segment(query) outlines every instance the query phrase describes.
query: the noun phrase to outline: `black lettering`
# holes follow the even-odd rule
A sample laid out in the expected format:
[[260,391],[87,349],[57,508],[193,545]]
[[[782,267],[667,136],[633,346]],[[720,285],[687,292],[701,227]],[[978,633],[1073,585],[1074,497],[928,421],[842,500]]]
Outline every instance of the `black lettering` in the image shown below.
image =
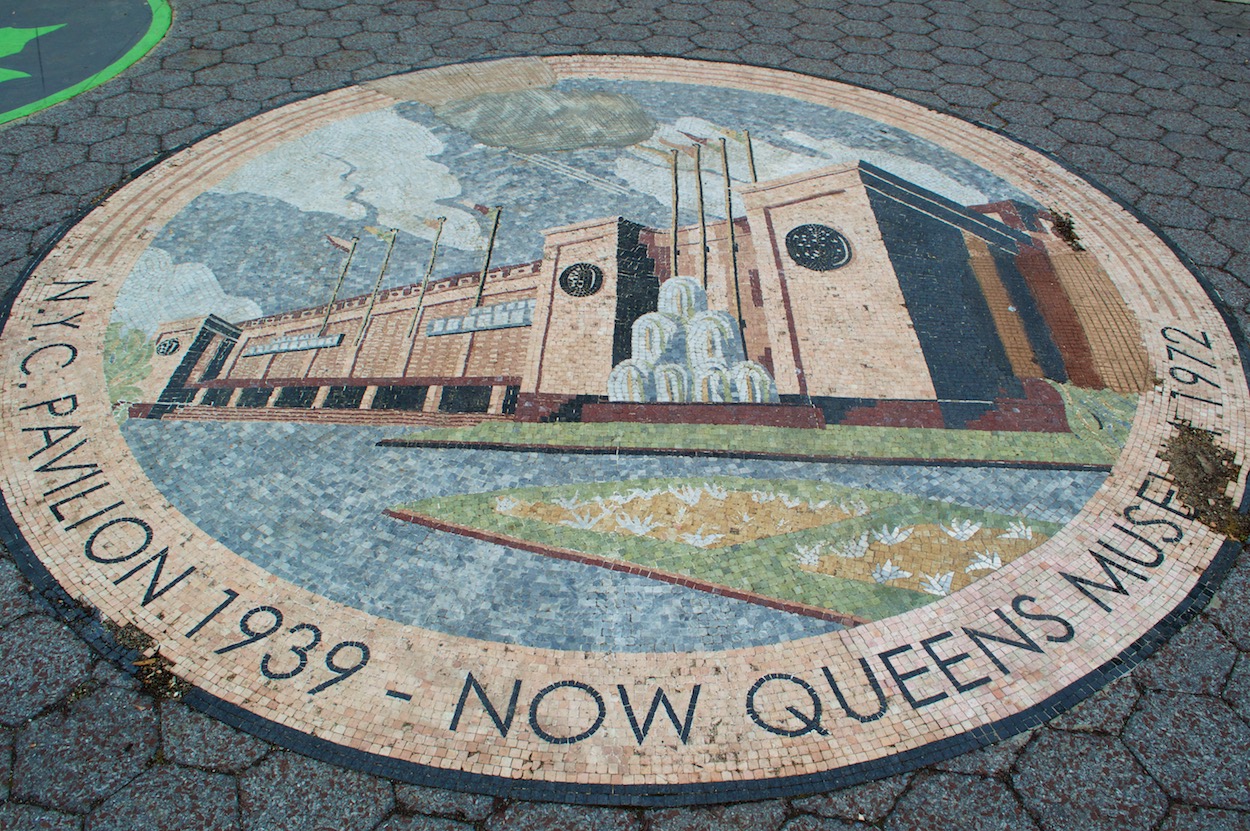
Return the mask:
[[1205,331],[1201,331],[1202,338],[1201,340],[1185,331],[1171,326],[1161,328],[1161,335],[1170,343],[1177,344],[1182,342],[1169,337],[1169,332],[1176,333],[1191,341],[1202,345],[1209,349],[1212,348],[1210,337]]
[[[70,395],[64,396],[21,407],[22,411],[46,407],[50,415],[58,417],[62,417],[75,411],[78,406],[78,401],[76,395]],[[57,409],[56,404],[63,401],[68,402],[68,408],[63,411]]]
[[148,559],[114,581],[114,585],[119,585],[149,565],[155,564],[151,580],[145,590],[141,605],[145,606],[165,593],[196,571],[196,566],[190,566],[179,575],[158,589],[158,584],[170,550],[166,547]]
[[58,522],[63,522],[67,519],[60,510],[61,506],[84,497],[92,493],[108,487],[109,483],[105,481],[80,492],[59,500],[49,506],[49,509]]
[[290,629],[288,633],[308,632],[310,635],[307,644],[289,647],[289,651],[297,656],[297,664],[293,669],[284,671],[271,669],[272,654],[267,653],[263,654],[260,666],[261,674],[267,678],[275,680],[284,680],[294,677],[304,671],[308,662],[308,652],[316,648],[321,642],[322,634],[319,628],[312,624],[300,623]]
[[[594,734],[601,727],[606,715],[606,707],[602,697],[597,690],[586,684],[571,680],[566,680],[552,684],[541,691],[532,700],[529,711],[529,724],[534,733],[543,740],[552,744],[570,744],[582,741]],[[576,689],[585,692],[591,696],[597,707],[597,715],[590,727],[572,736],[566,737],[559,737],[549,733],[540,727],[538,720],[538,711],[542,701],[551,693],[561,688]]]
[[1014,598],[1012,602],[1012,608],[1021,617],[1029,620],[1040,621],[1050,621],[1058,624],[1064,628],[1064,633],[1060,635],[1046,635],[1046,639],[1053,643],[1065,643],[1071,641],[1075,635],[1075,629],[1069,621],[1056,615],[1036,612],[1026,612],[1022,607],[1024,603],[1036,603],[1036,597],[1021,595]]
[[[99,475],[103,475],[103,471],[98,468],[82,475],[75,479],[46,491],[42,495],[46,497]],[[62,519],[58,515],[58,519]]]
[[231,589],[224,589],[227,598],[215,608],[194,627],[184,634],[184,637],[191,638],[204,628],[207,624],[234,602],[239,597],[239,593]]
[[1098,545],[1124,560],[1149,568],[1153,568],[1157,567],[1163,563],[1165,558],[1161,550],[1155,547],[1155,554],[1147,559],[1139,559],[1116,547],[1111,544],[1104,539],[1098,539]]
[[36,471],[42,473],[57,472],[82,469],[93,469],[98,468],[98,464],[93,462],[70,465],[56,465],[56,463],[73,453],[87,443],[88,439],[83,439],[78,443],[37,467]]
[[964,693],[988,683],[991,679],[987,676],[965,683],[960,682],[949,668],[970,657],[970,653],[964,652],[945,658],[939,657],[933,645],[954,636],[951,632],[947,631],[922,640],[921,645],[933,660],[940,670],[960,693]]
[[[245,635],[245,639],[215,650],[215,654],[221,655],[250,645],[271,636],[281,628],[284,618],[281,610],[271,606],[258,606],[245,613],[239,621],[240,632]],[[269,628],[262,630],[255,630],[250,623],[254,617],[261,614],[267,615],[273,618]]]
[[120,500],[92,514],[76,521],[66,526],[66,530],[71,530],[87,523],[125,504],[124,500]]
[[[746,700],[746,708],[749,716],[758,726],[773,734],[791,737],[797,737],[813,732],[823,735],[828,735],[827,731],[822,728],[820,722],[823,710],[822,702],[813,687],[801,678],[786,673],[772,673],[759,678],[749,690]],[[785,681],[798,685],[810,698],[813,708],[811,717],[792,706],[787,706],[786,710],[804,726],[796,729],[774,725],[765,721],[759,713],[755,705],[756,695],[763,686],[770,681]]]
[[1102,599],[1094,595],[1091,590],[1107,591],[1128,597],[1129,593],[1122,581],[1111,569],[1116,569],[1141,581],[1148,581],[1147,577],[1098,553],[1091,550],[1090,554],[1095,559],[1112,582],[1108,584],[1101,583],[1064,572],[1059,573],[1063,577],[1095,603],[1108,612],[1112,611],[1112,607]]
[[1137,519],[1134,514],[1144,509],[1139,503],[1125,508],[1123,514],[1126,519],[1135,526],[1140,527],[1162,525],[1169,527],[1175,532],[1175,537],[1163,536],[1161,541],[1169,543],[1177,542],[1183,539],[1183,530],[1178,524],[1170,520],[1162,519]]
[[890,659],[913,649],[912,645],[906,645],[879,654],[878,656],[898,685],[905,698],[912,707],[916,709],[935,703],[948,697],[948,693],[942,692],[918,701],[904,682],[930,672],[929,668],[923,665],[905,673],[900,673],[894,666]]
[[999,619],[1016,633],[1020,640],[1012,640],[1003,636],[963,627],[963,631],[990,659],[1003,674],[1010,674],[1010,670],[1005,665],[986,644],[987,641],[994,642],[1039,654],[1043,654],[1044,650],[998,608],[992,611]]
[[[336,676],[319,684],[308,691],[308,695],[315,695],[333,686],[346,680],[366,667],[370,659],[370,650],[366,643],[356,641],[345,641],[337,644],[328,651],[325,660],[325,667]],[[348,666],[341,666],[336,663],[335,659],[343,649],[355,649],[358,656],[357,662]]]
[[36,355],[46,350],[52,349],[63,348],[69,351],[69,357],[63,363],[59,364],[59,368],[65,368],[72,364],[76,359],[78,352],[74,346],[64,343],[58,343],[41,346],[35,349],[24,357],[19,367],[21,373],[28,376],[32,375],[29,366],[30,360]]
[[657,688],[646,716],[640,728],[627,692],[623,685],[617,685],[618,693],[630,724],[639,745],[643,743],[649,732],[655,716],[660,706],[663,706],[668,717],[676,729],[683,744],[687,743],[701,686],[696,684],[693,688],[684,721],[679,721],[677,714],[663,688]]
[[1137,491],[1137,495],[1143,500],[1166,510],[1185,519],[1191,519],[1194,515],[1182,505],[1178,510],[1174,503],[1177,493],[1174,488],[1168,488],[1162,499],[1156,499],[1148,495],[1147,491],[1150,487],[1152,479],[1156,479],[1170,485],[1170,481],[1164,477],[1153,473],[1148,473]]
[[[84,545],[84,552],[88,559],[98,563],[108,564],[126,561],[146,550],[153,538],[152,527],[142,520],[134,517],[123,517],[113,519],[96,528],[87,539]],[[116,557],[101,556],[96,553],[95,548],[100,535],[108,529],[123,524],[135,525],[143,532],[143,541],[129,553]]]
[[1163,550],[1160,545],[1137,532],[1118,523],[1114,523],[1113,527],[1117,530],[1145,544],[1157,552],[1161,554]]
[[38,328],[59,325],[64,326],[67,328],[76,329],[80,328],[77,324],[70,322],[82,316],[85,312],[79,312],[60,320],[41,323],[33,324],[32,328]]
[[[42,434],[44,445],[33,453],[28,456],[28,460],[32,459],[73,435],[80,429],[79,425],[22,428],[21,432],[37,432]],[[53,433],[58,434],[58,438],[52,439]]]
[[59,294],[46,298],[47,301],[55,302],[74,301],[87,301],[91,299],[90,296],[71,296],[71,293],[79,289],[92,285],[97,281],[53,281],[52,285],[57,286],[69,286]]
[[876,712],[870,715],[863,715],[852,708],[827,667],[822,667],[822,671],[835,697],[847,716],[855,719],[861,723],[868,723],[883,717],[889,708],[884,693],[866,658],[860,657],[859,661],[863,672],[869,683],[878,702],[878,708]]
[[517,679],[514,684],[507,712],[506,718],[501,719],[483,687],[470,671],[467,677],[451,721],[449,729],[453,731],[457,730],[470,690],[474,692],[501,735],[506,738],[514,718],[516,707],[522,684],[521,680]]

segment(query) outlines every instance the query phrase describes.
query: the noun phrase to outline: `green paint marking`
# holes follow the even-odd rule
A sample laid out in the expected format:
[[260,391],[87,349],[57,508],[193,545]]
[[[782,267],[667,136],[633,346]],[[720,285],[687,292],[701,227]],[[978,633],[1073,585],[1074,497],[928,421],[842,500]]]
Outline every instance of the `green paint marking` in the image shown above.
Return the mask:
[[[0,114],[0,124],[21,118],[69,99],[81,93],[94,88],[114,78],[149,52],[163,37],[171,26],[172,13],[168,0],[147,0],[152,14],[152,20],[147,31],[141,39],[119,59],[104,69],[69,87],[37,101]],[[32,38],[50,32],[66,24],[61,24],[55,27],[40,27],[36,29],[16,29],[0,30],[0,58],[17,52],[3,52],[6,45],[4,32],[37,32]],[[0,77],[0,82],[15,79]]]
[[30,41],[61,28],[67,24],[57,24],[52,26],[29,28],[16,28],[10,27],[0,28],[0,58],[19,54]]
[[[21,53],[27,44],[39,37],[62,28],[66,24],[58,24],[49,27],[20,28],[8,27],[0,28],[0,58],[9,57]],[[29,73],[0,67],[0,83],[31,77]]]

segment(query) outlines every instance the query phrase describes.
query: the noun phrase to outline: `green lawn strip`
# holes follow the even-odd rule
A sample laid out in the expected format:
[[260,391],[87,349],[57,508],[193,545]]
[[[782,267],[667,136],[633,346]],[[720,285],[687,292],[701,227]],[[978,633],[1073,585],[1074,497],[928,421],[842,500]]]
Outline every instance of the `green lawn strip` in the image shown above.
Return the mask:
[[529,519],[502,515],[471,502],[468,497],[445,498],[401,507],[446,522],[473,527],[547,547],[582,552],[609,560],[616,560],[784,600],[792,601],[875,620],[923,605],[935,599],[927,595],[891,586],[877,586],[854,580],[802,571],[792,564],[788,549],[780,546],[756,547],[748,557],[733,549],[703,549],[681,543],[553,525]]
[[[793,601],[875,620],[926,604],[935,598],[912,590],[803,571],[793,556],[797,545],[826,541],[839,542],[879,528],[968,520],[1002,530],[1021,518],[921,498],[804,480],[758,480],[735,477],[652,479],[509,489],[484,493],[438,497],[399,506],[403,509],[449,523],[474,528],[552,548],[570,550],[681,575],[782,600]],[[498,513],[495,499],[508,497],[527,502],[548,501],[569,495],[588,503],[586,511],[598,511],[592,500],[636,489],[696,486],[709,482],[733,491],[763,491],[816,501],[858,500],[868,506],[870,513],[823,526],[779,535],[722,549],[705,549],[683,543],[559,525]],[[1054,523],[1025,519],[1036,530],[1052,535],[1060,526]]]
[[845,458],[938,459],[1102,465],[1112,464],[1117,454],[1095,440],[1070,433],[1036,433],[854,426],[839,425],[818,430],[737,425],[731,426],[614,423],[608,424],[485,422],[471,427],[430,429],[406,435],[400,441],[609,449],[617,448],[735,451],[743,453]]
[[604,449],[619,448],[736,451],[744,453],[846,458],[934,459],[1100,465],[1113,464],[1127,438],[1137,406],[1137,397],[1104,390],[1091,390],[1050,382],[1063,398],[1072,433],[1040,433],[833,425],[822,430],[736,425],[644,424],[624,423],[548,423],[486,422],[470,427],[421,430],[399,440]]
[[1007,530],[1013,522],[1023,522],[1036,531],[1051,537],[1061,528],[1061,524],[1029,517],[1004,514],[932,500],[915,497],[900,496],[897,504],[884,506],[863,516],[848,518],[840,522],[790,533],[783,537],[793,544],[806,545],[824,541],[838,543],[857,538],[863,533],[927,524],[949,525],[954,521],[971,521],[990,529]]

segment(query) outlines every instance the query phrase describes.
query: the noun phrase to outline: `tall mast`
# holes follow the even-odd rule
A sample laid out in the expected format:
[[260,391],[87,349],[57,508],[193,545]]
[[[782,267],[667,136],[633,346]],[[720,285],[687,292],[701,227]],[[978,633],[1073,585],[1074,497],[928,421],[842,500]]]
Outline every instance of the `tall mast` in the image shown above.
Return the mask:
[[737,254],[731,196],[731,183],[728,163],[726,139],[722,136],[720,140],[722,159],[722,166],[725,183],[725,195],[726,217],[731,258],[735,302],[740,330],[743,334],[745,347],[745,323],[743,318],[740,292]]
[[495,206],[493,210],[493,220],[486,253],[481,272],[477,294],[474,306],[479,307],[481,306],[487,275],[489,268],[500,218],[501,206]]
[[679,248],[678,239],[679,207],[678,151],[674,148],[671,152],[672,191],[672,229],[671,252],[671,271],[670,276],[674,277],[678,275],[678,252]]
[[439,243],[446,217],[438,217],[436,233],[433,243],[430,257],[421,286],[417,303],[408,330],[407,337],[410,339],[414,337],[419,318],[422,311],[424,297],[435,266]]
[[388,233],[389,239],[385,255],[367,308],[354,343],[358,345],[362,342],[375,305],[378,293],[388,266],[390,257],[396,242],[398,230],[393,228]]
[[754,156],[753,151],[753,147],[749,130],[744,131],[749,171],[752,183],[758,182]]
[[700,262],[703,287],[706,291],[708,284],[708,258],[707,233],[701,163],[701,144],[694,143],[698,218],[700,229]]
[[344,281],[353,258],[356,247],[359,241],[359,237],[353,237],[346,258],[326,309],[325,316],[317,337],[321,337],[325,335],[328,325],[332,308],[336,300]]

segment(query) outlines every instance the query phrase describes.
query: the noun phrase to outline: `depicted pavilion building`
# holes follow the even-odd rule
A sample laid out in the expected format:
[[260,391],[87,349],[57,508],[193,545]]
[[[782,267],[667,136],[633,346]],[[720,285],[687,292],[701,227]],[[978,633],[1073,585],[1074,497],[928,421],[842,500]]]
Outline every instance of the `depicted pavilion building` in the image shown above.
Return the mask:
[[618,216],[545,230],[542,260],[437,280],[309,308],[233,323],[209,316],[172,322],[161,328],[146,402],[131,409],[149,417],[324,419],[359,422],[454,421],[454,414],[533,421],[556,420],[747,423],[818,427],[832,423],[1011,430],[1067,430],[1061,398],[1043,379],[1134,394],[1150,387],[1151,376],[1136,322],[1096,260],[1056,235],[1050,215],[1014,201],[967,208],[864,162],[736,187],[746,216],[672,231],[645,227]]

